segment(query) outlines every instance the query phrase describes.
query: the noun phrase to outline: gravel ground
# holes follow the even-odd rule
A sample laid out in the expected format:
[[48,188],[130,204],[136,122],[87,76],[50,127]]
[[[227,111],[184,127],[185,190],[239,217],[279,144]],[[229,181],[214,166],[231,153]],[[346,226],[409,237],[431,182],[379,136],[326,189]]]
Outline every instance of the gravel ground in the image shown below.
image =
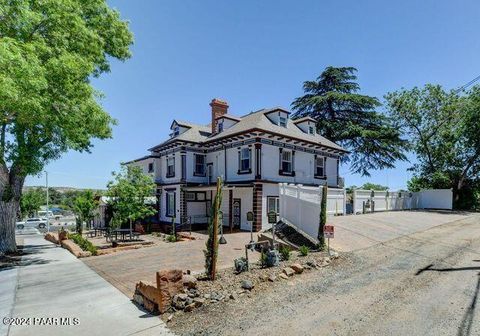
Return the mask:
[[409,236],[405,236],[355,252],[342,254],[331,266],[308,272],[258,288],[238,299],[198,308],[194,312],[178,314],[168,325],[173,331],[182,335],[406,335],[480,335],[480,325],[477,320],[476,302],[480,283],[480,215],[473,215],[466,219],[442,225]]

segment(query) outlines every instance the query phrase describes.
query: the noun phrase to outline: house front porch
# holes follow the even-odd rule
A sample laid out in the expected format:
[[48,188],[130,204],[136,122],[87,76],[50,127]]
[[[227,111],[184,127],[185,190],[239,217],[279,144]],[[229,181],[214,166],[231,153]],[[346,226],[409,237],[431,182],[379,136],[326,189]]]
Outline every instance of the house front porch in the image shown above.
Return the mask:
[[[227,184],[222,187],[222,202],[221,206],[223,227],[227,232],[240,231],[250,231],[252,223],[255,231],[259,231],[261,226],[261,208],[256,210],[260,212],[260,217],[255,217],[253,223],[247,220],[247,212],[254,211],[255,206],[254,197],[256,187],[252,184]],[[211,205],[216,193],[216,186],[187,186],[183,187],[183,217],[187,227],[191,226],[192,230],[204,229],[207,225],[210,217]],[[258,218],[260,219],[260,223],[256,223]],[[261,203],[261,194],[260,196],[260,205]]]

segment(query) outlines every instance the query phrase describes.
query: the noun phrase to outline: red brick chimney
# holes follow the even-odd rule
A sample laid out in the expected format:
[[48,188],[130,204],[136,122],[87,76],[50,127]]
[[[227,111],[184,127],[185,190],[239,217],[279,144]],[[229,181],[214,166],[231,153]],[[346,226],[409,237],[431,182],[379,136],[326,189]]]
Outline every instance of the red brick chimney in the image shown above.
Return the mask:
[[229,106],[227,102],[216,98],[212,100],[210,104],[211,108],[211,119],[212,117],[211,126],[212,134],[216,132],[217,122],[217,118],[227,113],[228,112],[228,108]]

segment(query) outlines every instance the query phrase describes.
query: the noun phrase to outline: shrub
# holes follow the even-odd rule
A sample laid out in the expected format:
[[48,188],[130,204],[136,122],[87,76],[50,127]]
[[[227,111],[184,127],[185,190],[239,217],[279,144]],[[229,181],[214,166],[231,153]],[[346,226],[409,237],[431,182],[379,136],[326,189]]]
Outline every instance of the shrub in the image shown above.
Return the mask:
[[92,255],[97,255],[97,247],[90,242],[90,241],[79,234],[69,234],[68,238],[75,242],[82,250],[91,252]]
[[267,255],[266,253],[262,251],[260,255],[260,259],[259,260],[260,266],[264,268],[267,267]]
[[286,246],[281,246],[279,250],[280,254],[281,254],[282,260],[289,260],[290,258],[291,251],[290,247]]
[[167,235],[166,240],[169,242],[175,242],[177,241],[177,237],[176,236],[172,234],[173,235]]
[[300,247],[299,250],[301,256],[307,256],[310,251],[310,248],[307,246],[304,245]]

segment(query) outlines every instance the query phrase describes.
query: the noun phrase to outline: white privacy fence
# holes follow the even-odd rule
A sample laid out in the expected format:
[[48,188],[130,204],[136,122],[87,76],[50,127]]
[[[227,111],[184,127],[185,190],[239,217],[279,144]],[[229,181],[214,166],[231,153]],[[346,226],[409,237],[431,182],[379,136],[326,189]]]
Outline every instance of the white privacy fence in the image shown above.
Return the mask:
[[[448,189],[437,189],[433,190],[425,190],[417,192],[383,191],[361,190],[353,190],[353,214],[369,213],[380,211],[424,209],[446,209],[451,210],[453,198],[452,190]],[[293,225],[313,238],[316,239],[318,235],[319,221],[321,206],[322,186],[314,187],[281,183],[279,187],[280,219]],[[328,188],[327,201],[327,214],[332,215],[346,215],[346,193],[345,189]]]
[[[284,220],[290,223],[313,238],[317,238],[320,213],[320,206],[322,194],[322,187],[310,187],[299,185],[290,185],[285,183],[281,183],[279,188],[280,208],[280,219]],[[345,204],[346,198],[345,189],[339,189],[329,188],[327,199],[327,214],[345,214]]]
[[432,189],[428,190],[423,190],[419,192],[391,191],[357,190],[353,190],[353,214],[381,211],[400,210],[425,209],[442,209],[451,210],[453,203],[453,193],[451,189]]

